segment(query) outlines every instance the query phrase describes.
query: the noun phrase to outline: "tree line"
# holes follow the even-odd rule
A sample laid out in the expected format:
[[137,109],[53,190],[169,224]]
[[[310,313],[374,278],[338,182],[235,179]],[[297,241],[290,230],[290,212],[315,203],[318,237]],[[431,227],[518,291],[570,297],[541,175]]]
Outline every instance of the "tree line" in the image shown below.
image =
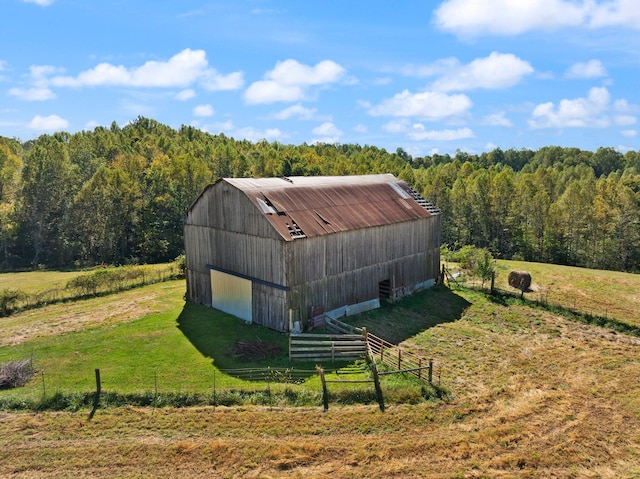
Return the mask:
[[286,145],[278,142],[237,140],[221,135],[212,135],[188,125],[177,130],[148,118],[140,117],[122,128],[115,124],[73,134],[61,132],[27,141],[0,137],[0,267],[4,270],[40,267],[67,267],[100,264],[154,263],[172,260],[183,252],[183,220],[185,211],[207,185],[223,177],[254,177],[391,173],[406,181],[443,211],[443,241],[452,249],[468,244],[489,249],[495,256],[628,271],[640,271],[640,153],[632,151],[623,154],[610,147],[591,152],[574,148],[546,147],[539,150],[495,150],[477,156],[458,151],[454,156],[436,154],[414,158],[399,147],[394,153],[374,146],[347,144]]

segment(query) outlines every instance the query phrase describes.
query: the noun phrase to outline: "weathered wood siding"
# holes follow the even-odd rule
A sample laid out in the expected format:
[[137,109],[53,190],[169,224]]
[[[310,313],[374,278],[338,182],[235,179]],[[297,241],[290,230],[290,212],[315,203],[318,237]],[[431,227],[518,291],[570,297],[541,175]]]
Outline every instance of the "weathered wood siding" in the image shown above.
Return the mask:
[[208,188],[189,212],[185,220],[184,231],[187,277],[187,295],[190,300],[197,303],[211,305],[211,290],[209,274],[209,265],[239,274],[282,285],[285,285],[284,254],[284,245],[282,239],[243,193],[223,183],[218,183],[219,188]]
[[286,291],[258,283],[253,283],[253,322],[270,328],[278,331],[289,332],[289,312],[287,306],[287,300]]
[[241,233],[262,238],[281,239],[280,235],[276,232],[264,215],[248,198],[244,193],[227,183],[220,181],[206,189],[188,212],[185,221],[185,225],[199,225],[226,231]]
[[292,287],[289,297],[289,307],[301,310],[305,317],[309,317],[312,306],[323,305],[326,310],[379,298],[379,281],[390,280],[391,287],[407,294],[413,291],[418,284],[439,278],[440,216],[435,215],[425,219],[298,240],[287,244],[287,273],[288,285]]

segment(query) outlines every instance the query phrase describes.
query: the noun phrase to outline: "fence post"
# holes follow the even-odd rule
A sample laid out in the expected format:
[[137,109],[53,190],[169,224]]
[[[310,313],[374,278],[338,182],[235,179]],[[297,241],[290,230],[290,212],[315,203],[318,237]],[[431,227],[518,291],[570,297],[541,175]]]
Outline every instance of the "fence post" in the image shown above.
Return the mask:
[[365,342],[367,350],[367,354],[368,356],[369,347],[368,338],[368,334],[366,328],[367,327],[362,327],[362,332],[363,338]]
[[268,369],[267,384],[267,391],[269,402],[269,408],[271,411],[272,407],[271,392],[270,388],[271,372],[271,368],[269,365]]
[[376,394],[379,405],[381,411],[384,412],[385,409],[383,396],[380,384],[379,379],[377,368],[374,360],[371,366]]
[[43,370],[42,368],[41,374],[42,380],[43,398],[43,400],[46,396],[45,378],[44,368]]
[[398,368],[400,371],[401,367],[402,357],[401,350],[402,349],[398,348]]
[[422,363],[422,358],[419,358],[418,368],[419,366],[418,373],[418,379],[421,379]]
[[429,360],[428,373],[428,380],[429,384],[432,384],[433,363],[433,358]]
[[97,367],[95,370],[96,388],[96,392],[93,403],[93,406],[88,418],[90,421],[92,419],[99,405],[101,392],[101,386],[100,371]]
[[99,399],[101,392],[101,384],[100,369],[96,368],[95,370],[96,386],[96,404],[99,400]]
[[217,404],[216,389],[216,371],[214,368],[213,377],[213,399],[214,411]]
[[329,404],[328,399],[328,392],[325,378],[324,374],[324,370],[320,367],[316,365],[316,368],[319,373],[321,381],[323,393],[323,400],[324,412],[328,411]]

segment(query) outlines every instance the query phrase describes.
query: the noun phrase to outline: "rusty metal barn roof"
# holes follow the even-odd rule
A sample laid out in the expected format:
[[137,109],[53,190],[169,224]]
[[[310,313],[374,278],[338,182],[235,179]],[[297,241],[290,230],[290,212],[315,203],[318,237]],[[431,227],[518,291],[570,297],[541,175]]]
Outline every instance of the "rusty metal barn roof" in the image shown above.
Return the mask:
[[437,209],[423,199],[406,183],[389,174],[378,175],[271,178],[252,179],[248,178],[227,178],[222,180],[243,191],[272,224],[285,240],[290,240],[420,219],[439,213]]

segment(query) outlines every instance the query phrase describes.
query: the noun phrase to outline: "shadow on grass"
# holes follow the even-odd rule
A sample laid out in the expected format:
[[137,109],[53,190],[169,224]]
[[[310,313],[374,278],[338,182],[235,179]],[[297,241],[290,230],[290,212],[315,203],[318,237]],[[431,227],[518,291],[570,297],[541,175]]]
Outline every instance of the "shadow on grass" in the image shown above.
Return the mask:
[[518,304],[540,309],[556,314],[560,315],[566,318],[580,323],[593,325],[613,330],[617,332],[633,336],[640,337],[640,328],[617,319],[592,313],[588,313],[558,304],[555,304],[530,298],[514,292],[502,290],[495,290],[493,294],[469,288],[471,290],[479,291],[485,295],[490,301],[503,306]]
[[[260,372],[250,376],[248,369],[292,369],[302,371],[309,371],[307,378],[315,374],[315,364],[295,362],[291,363],[288,356],[288,336],[268,328],[246,322],[215,309],[187,302],[178,318],[178,328],[200,353],[212,360],[212,364],[222,372],[240,379],[259,380],[263,377]],[[250,354],[238,354],[238,343],[251,344]],[[266,346],[261,349],[260,344]]]
[[375,310],[348,318],[346,322],[359,327],[366,327],[368,331],[392,343],[397,344],[425,330],[440,324],[452,322],[461,318],[464,312],[471,304],[464,298],[448,288],[441,286],[438,286],[403,299],[395,303],[383,303],[380,309]]

